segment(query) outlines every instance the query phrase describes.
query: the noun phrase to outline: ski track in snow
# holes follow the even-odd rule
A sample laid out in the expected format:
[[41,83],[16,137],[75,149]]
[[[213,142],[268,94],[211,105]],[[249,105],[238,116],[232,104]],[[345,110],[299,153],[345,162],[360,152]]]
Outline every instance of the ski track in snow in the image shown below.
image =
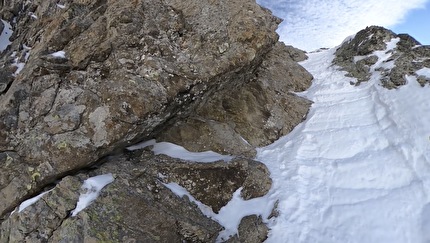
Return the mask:
[[[396,90],[387,90],[379,85],[379,73],[375,72],[370,81],[354,86],[349,83],[356,79],[344,77],[344,73],[331,65],[335,49],[311,54],[308,60],[301,63],[315,78],[311,87],[301,94],[314,102],[306,120],[290,133],[273,144],[258,150],[257,160],[264,162],[270,170],[273,182],[270,198],[279,200],[279,217],[268,223],[271,229],[267,242],[294,242],[343,243],[350,242],[407,243],[430,242],[430,207],[428,195],[430,187],[430,129],[428,124],[430,120],[429,87],[420,88],[414,77],[408,77],[408,84]],[[380,60],[376,65],[388,67],[393,63],[382,62],[390,56],[383,52],[377,52]],[[388,48],[393,48],[398,40],[389,43]]]

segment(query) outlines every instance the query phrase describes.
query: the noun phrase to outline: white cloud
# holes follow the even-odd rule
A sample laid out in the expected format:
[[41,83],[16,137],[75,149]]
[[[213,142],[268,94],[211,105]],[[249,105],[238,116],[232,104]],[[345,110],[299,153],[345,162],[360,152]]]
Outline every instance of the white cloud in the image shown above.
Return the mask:
[[370,25],[377,25],[389,28],[401,22],[410,10],[423,7],[428,0],[410,0],[406,1],[392,0],[257,0],[260,4],[272,10],[275,15],[284,19],[278,30],[282,41],[286,43],[305,50],[310,51],[323,47],[332,47],[338,45],[347,37]]

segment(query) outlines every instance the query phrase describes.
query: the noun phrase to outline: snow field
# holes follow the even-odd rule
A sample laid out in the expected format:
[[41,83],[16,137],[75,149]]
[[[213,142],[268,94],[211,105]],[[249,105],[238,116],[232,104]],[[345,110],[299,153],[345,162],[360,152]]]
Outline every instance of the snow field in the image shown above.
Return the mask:
[[388,60],[399,39],[394,39],[387,44],[387,50],[375,52],[380,60],[371,68],[373,72],[371,80],[357,86],[349,85],[354,79],[345,77],[343,72],[331,65],[335,49],[311,54],[309,59],[301,64],[315,77],[312,87],[301,94],[314,102],[305,122],[296,127],[294,131],[273,144],[258,150],[257,159],[265,163],[271,172],[274,184],[271,192],[278,195],[280,216],[270,223],[271,231],[267,242],[325,242],[329,243],[360,242],[412,242],[428,242],[430,238],[430,210],[428,194],[430,187],[430,143],[429,139],[430,128],[427,124],[430,118],[429,86],[421,88],[414,77],[408,77],[408,84],[395,90],[388,90],[380,86],[379,73],[374,70],[380,67],[392,68],[394,62]]

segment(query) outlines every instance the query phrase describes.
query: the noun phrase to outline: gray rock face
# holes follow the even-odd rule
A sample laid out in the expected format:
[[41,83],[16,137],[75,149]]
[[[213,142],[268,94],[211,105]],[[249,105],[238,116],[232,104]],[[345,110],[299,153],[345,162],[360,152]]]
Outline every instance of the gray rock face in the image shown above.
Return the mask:
[[[17,1],[24,8],[17,16],[17,22],[12,49],[3,55],[4,69],[10,68],[10,54],[16,49],[16,55],[24,55],[23,45],[31,47],[29,58],[24,68],[0,97],[0,152],[13,151],[18,155],[14,163],[18,171],[28,171],[31,166],[39,176],[35,179],[30,172],[15,174],[9,171],[10,179],[0,186],[0,193],[5,203],[0,206],[0,216],[13,208],[18,202],[71,171],[91,165],[100,158],[127,145],[157,132],[157,128],[178,115],[187,116],[195,106],[224,84],[239,84],[250,77],[265,55],[277,41],[275,29],[279,20],[251,1],[225,1],[214,4],[200,1],[169,1],[165,2],[141,1],[64,1],[65,8],[59,8],[54,2],[44,1],[30,3]],[[59,51],[65,51],[65,58],[50,55]],[[32,18],[30,12],[38,18]]]
[[[209,98],[202,101],[197,107],[194,114],[188,119],[177,122],[160,134],[159,140],[168,141],[182,145],[191,151],[213,150],[221,153],[238,154],[248,157],[252,157],[256,154],[254,148],[267,145],[289,132],[304,119],[311,103],[307,100],[299,97],[291,93],[305,90],[310,84],[313,77],[302,67],[294,61],[290,54],[291,49],[281,43],[277,43],[260,66],[256,70],[255,75],[238,83],[228,83],[214,93]],[[228,141],[228,146],[225,146],[226,130],[231,137]],[[204,141],[211,141],[210,144]]]
[[286,47],[286,51],[288,52],[289,56],[292,60],[296,62],[300,62],[308,59],[308,56],[307,56],[305,51],[299,49],[289,45],[287,46]]
[[[228,197],[239,187],[244,187],[243,194],[248,199],[264,195],[270,187],[271,183],[267,169],[259,162],[241,159],[235,160],[230,163],[221,162],[207,163],[193,163],[170,158],[166,156],[154,156],[149,151],[138,151],[108,158],[102,166],[94,170],[63,178],[51,191],[47,193],[35,204],[28,207],[19,213],[15,212],[2,223],[0,230],[0,242],[87,242],[96,241],[125,242],[214,242],[221,228],[219,224],[204,216],[196,206],[186,197],[181,198],[173,194],[163,183],[174,182],[186,188],[194,197],[215,209],[225,205],[229,201]],[[74,209],[78,200],[82,180],[91,176],[109,173],[114,172],[115,180],[104,189],[96,202],[74,217],[70,216],[70,211]],[[239,230],[243,236],[248,235],[249,229],[253,224],[246,221],[260,222],[258,227],[267,235],[267,227],[260,220],[245,219]],[[223,180],[226,175],[229,181]]]
[[198,200],[212,208],[215,213],[216,213],[231,200],[234,192],[241,187],[243,188],[241,197],[247,200],[252,198],[264,196],[269,190],[271,186],[271,180],[267,168],[262,164],[255,161],[243,159],[236,159],[229,163],[220,162],[211,164],[201,163],[186,163],[160,166],[158,171],[165,176],[164,180],[167,182],[174,182],[180,185],[186,189]]
[[[265,165],[248,159],[255,157],[255,147],[266,145],[286,134],[306,116],[310,102],[290,92],[305,90],[313,77],[295,62],[306,59],[304,52],[277,42],[278,37],[275,31],[280,20],[251,0],[219,1],[176,0],[90,1],[85,0],[43,1],[0,1],[1,17],[13,23],[12,44],[0,57],[0,242],[85,242],[110,240],[116,242],[138,241],[147,242],[213,242],[220,230],[220,225],[203,215],[189,199],[176,197],[163,183],[174,182],[184,187],[196,198],[217,211],[231,199],[233,192],[243,186],[242,197],[246,199],[263,196],[270,188],[271,182]],[[205,164],[189,163],[147,153],[124,153],[124,147],[149,138],[172,141],[194,151],[212,150],[238,156],[234,161]],[[89,176],[112,172],[117,180],[105,189],[94,204],[76,217],[70,217],[70,211],[76,206],[82,181]],[[22,212],[9,215],[21,202],[50,188],[54,188],[35,204]]]
[[71,210],[75,208],[79,195],[79,190],[81,183],[78,178],[69,176],[62,179],[53,190],[46,194],[35,204],[25,209],[21,212],[15,212],[1,224],[0,233],[0,242],[47,242],[55,231],[69,215]]
[[[419,77],[415,72],[424,67],[430,67],[430,61],[429,56],[430,50],[430,46],[423,46],[412,37],[406,34],[400,34],[398,35],[393,32],[382,27],[372,26],[358,32],[353,39],[346,42],[336,51],[336,56],[333,63],[339,66],[344,70],[348,72],[348,76],[357,78],[356,86],[361,82],[368,81],[370,77],[370,67],[378,61],[378,57],[373,54],[374,51],[381,51],[386,49],[386,43],[393,39],[398,38],[398,42],[396,47],[392,52],[390,61],[394,61],[394,68],[390,69],[375,71],[381,71],[382,77],[381,81],[384,87],[391,89],[406,84],[405,75],[415,75],[422,86],[428,82],[424,77]],[[353,59],[359,57],[358,61]]]

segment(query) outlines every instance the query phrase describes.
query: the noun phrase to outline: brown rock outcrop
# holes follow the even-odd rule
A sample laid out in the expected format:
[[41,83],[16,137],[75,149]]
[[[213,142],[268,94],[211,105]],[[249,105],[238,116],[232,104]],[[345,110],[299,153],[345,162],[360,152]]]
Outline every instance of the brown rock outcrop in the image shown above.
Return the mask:
[[[129,1],[107,0],[88,1],[84,0],[34,1],[0,1],[1,17],[12,24],[14,31],[11,44],[0,56],[0,242],[40,241],[44,242],[110,240],[121,242],[137,240],[173,242],[177,241],[214,242],[221,227],[205,216],[188,199],[176,197],[163,183],[174,182],[184,187],[196,198],[217,211],[227,203],[238,188],[242,187],[242,198],[247,199],[263,196],[270,189],[271,183],[267,168],[262,164],[251,160],[255,155],[255,147],[267,145],[290,131],[306,117],[310,102],[295,95],[309,86],[312,76],[296,63],[307,58],[303,52],[278,42],[275,31],[280,20],[251,0],[216,1],[204,0]],[[213,150],[238,157],[230,163],[196,164],[153,155],[145,151],[132,153],[124,152],[124,147],[151,138],[175,142],[193,151]],[[114,173],[116,179],[93,205],[76,217],[70,217],[70,211],[78,199],[80,182],[85,178],[99,173]],[[54,188],[34,205],[20,213],[10,214],[21,202],[50,188]]]
[[[269,53],[251,78],[240,83],[226,83],[225,87],[201,102],[197,107],[195,112],[186,120],[182,120],[172,125],[159,135],[159,140],[168,141],[182,145],[191,151],[213,150],[221,153],[238,154],[252,158],[255,154],[254,148],[267,145],[284,135],[288,134],[292,129],[304,119],[311,103],[303,98],[296,96],[293,92],[303,91],[308,88],[313,77],[291,57],[291,49],[278,42]],[[226,130],[231,138],[226,141]],[[303,60],[299,56],[297,60]]]
[[[24,46],[32,47],[26,65],[0,97],[0,152],[15,154],[13,170],[3,165],[2,171],[9,175],[0,186],[0,194],[4,201],[0,206],[0,216],[10,210],[21,200],[38,191],[46,185],[72,171],[89,166],[100,158],[149,135],[159,126],[179,113],[187,115],[198,102],[224,85],[238,83],[248,79],[277,40],[275,29],[279,20],[251,1],[224,1],[215,3],[198,1],[167,1],[163,2],[145,1],[63,1],[65,8],[60,8],[54,1],[26,2],[15,1],[23,7],[17,16],[12,46],[3,55],[4,71],[12,66],[10,58],[12,51],[16,51],[15,55],[25,55],[28,51]],[[51,54],[64,50],[64,57]]]
[[[230,162],[195,163],[173,159],[163,155],[153,156],[151,152],[143,150],[107,158],[102,166],[87,172],[83,171],[74,176],[66,176],[50,191],[43,195],[41,199],[21,212],[15,212],[2,223],[0,229],[0,242],[81,242],[96,241],[125,242],[129,240],[136,242],[183,242],[214,242],[222,228],[219,224],[208,218],[186,197],[178,197],[165,187],[165,183],[175,182],[188,190],[194,197],[217,211],[229,201],[234,191],[240,187],[244,187],[243,196],[248,199],[264,195],[272,185],[267,169],[259,162],[241,159]],[[79,197],[81,182],[89,176],[112,173],[116,179],[103,190],[97,201],[74,217],[69,214],[75,207]],[[252,227],[247,219],[244,227]],[[230,178],[229,182],[224,178]]]
[[344,43],[337,49],[335,58],[332,62],[339,66],[344,70],[348,72],[347,76],[357,78],[357,85],[370,79],[371,75],[371,66],[378,62],[378,57],[373,53],[376,51],[382,51],[386,49],[388,42],[394,39],[398,40],[395,48],[389,51],[391,55],[390,59],[385,61],[393,61],[393,68],[389,69],[375,70],[381,72],[381,81],[383,86],[389,89],[397,88],[402,85],[406,84],[406,75],[416,76],[423,87],[427,82],[425,78],[417,76],[416,71],[425,67],[430,68],[430,61],[428,57],[430,53],[430,46],[423,46],[412,37],[406,34],[396,34],[390,30],[376,26],[371,26],[357,33],[355,37]]

